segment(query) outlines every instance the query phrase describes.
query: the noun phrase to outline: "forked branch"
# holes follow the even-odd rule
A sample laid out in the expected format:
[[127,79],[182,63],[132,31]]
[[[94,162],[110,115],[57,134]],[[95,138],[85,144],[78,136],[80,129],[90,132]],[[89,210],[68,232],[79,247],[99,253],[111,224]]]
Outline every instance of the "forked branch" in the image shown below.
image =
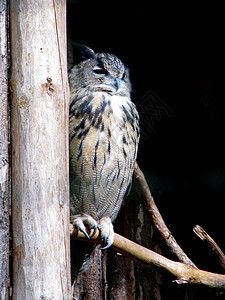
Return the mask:
[[[175,282],[180,283],[178,284],[189,283],[203,284],[210,287],[214,287],[218,288],[225,289],[225,275],[217,274],[197,269],[189,265],[182,263],[173,261],[155,252],[133,242],[115,233],[114,243],[111,247],[116,251],[136,261],[154,269],[164,269],[173,274],[176,278]],[[89,241],[86,237],[82,232],[77,232],[71,223],[70,228],[70,232],[73,237],[77,239],[81,239],[89,242],[102,243],[99,237],[99,233],[98,229],[96,233]],[[90,231],[90,236],[92,233]]]
[[141,189],[143,204],[154,225],[158,230],[164,240],[172,253],[176,255],[180,262],[182,262],[195,268],[197,268],[195,265],[184,252],[178,244],[173,236],[167,227],[155,203],[144,175],[136,162],[135,164],[134,175],[138,182]]

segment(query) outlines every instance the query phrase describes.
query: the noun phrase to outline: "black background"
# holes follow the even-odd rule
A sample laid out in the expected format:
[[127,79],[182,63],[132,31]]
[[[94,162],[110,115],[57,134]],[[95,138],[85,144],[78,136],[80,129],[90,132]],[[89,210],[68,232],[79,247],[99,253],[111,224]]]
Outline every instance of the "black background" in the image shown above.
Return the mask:
[[163,4],[156,6],[147,1],[74,1],[68,4],[68,18],[74,42],[82,43],[90,47],[96,52],[107,52],[115,54],[129,67],[133,88],[132,99],[142,112],[141,99],[147,105],[153,105],[158,96],[164,107],[159,116],[159,105],[152,111],[147,112],[147,121],[150,128],[144,123],[140,112],[142,138],[139,149],[138,162],[141,168],[146,174],[153,196],[166,223],[178,242],[190,258],[201,268],[216,272],[222,272],[212,255],[202,244],[192,231],[193,227],[197,224],[201,225],[217,242],[225,252],[224,230],[225,168],[224,155],[225,151],[224,134],[225,130],[224,77],[224,20],[222,7],[205,3],[200,8],[193,5]]

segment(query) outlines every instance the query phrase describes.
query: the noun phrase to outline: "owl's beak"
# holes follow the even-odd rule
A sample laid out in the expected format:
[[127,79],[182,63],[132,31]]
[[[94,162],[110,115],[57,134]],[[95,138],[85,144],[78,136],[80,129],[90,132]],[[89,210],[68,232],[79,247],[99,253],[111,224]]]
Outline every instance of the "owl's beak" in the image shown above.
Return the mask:
[[112,93],[116,93],[119,90],[121,82],[119,81],[121,80],[113,76],[108,76],[103,84],[103,85],[101,85],[102,88],[103,86],[104,85],[106,87],[105,90],[107,90]]
[[115,78],[115,80],[114,87],[116,88],[116,92],[119,88],[120,86],[120,80],[117,78]]

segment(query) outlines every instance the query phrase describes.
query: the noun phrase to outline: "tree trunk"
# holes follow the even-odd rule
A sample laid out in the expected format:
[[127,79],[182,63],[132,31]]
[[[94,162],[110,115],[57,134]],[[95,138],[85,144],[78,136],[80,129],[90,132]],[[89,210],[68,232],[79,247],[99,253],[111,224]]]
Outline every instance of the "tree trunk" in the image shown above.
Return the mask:
[[9,227],[10,205],[10,191],[9,168],[9,115],[8,92],[8,47],[7,24],[7,0],[1,0],[0,3],[0,299],[4,300],[9,298],[9,288],[10,284],[9,275]]
[[10,0],[10,17],[12,72],[11,84],[12,94],[12,204],[13,238],[13,299],[71,299],[70,269],[69,204],[68,129],[68,108],[69,94],[67,74],[66,23],[66,0],[39,0],[35,1],[27,0]]

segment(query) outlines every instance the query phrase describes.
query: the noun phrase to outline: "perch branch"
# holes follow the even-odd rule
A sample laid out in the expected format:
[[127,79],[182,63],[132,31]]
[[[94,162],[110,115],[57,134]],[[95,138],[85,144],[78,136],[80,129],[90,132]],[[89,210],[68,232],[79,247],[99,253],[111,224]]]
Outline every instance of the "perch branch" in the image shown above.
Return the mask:
[[197,269],[196,265],[194,264],[184,252],[178,244],[167,227],[155,203],[152,195],[151,194],[150,190],[143,173],[136,162],[135,164],[134,175],[136,179],[137,179],[141,189],[144,199],[144,205],[153,222],[155,227],[156,227],[172,253],[176,255],[178,257],[179,261],[191,266]]
[[[171,273],[178,279],[174,281],[180,284],[186,283],[190,283],[203,284],[212,287],[220,288],[225,289],[225,275],[217,274],[197,269],[189,265],[183,263],[177,262],[170,260],[155,252],[133,242],[115,233],[114,243],[111,247],[116,251],[132,259],[149,267],[156,269],[164,269]],[[101,243],[99,236],[99,229],[95,234],[89,241],[81,231],[77,232],[71,223],[70,225],[70,230],[71,236],[77,239],[81,239],[90,242]],[[90,236],[92,233],[90,231]]]
[[221,249],[220,248],[217,244],[207,233],[201,226],[197,225],[193,228],[193,230],[198,237],[204,242],[207,244],[207,245],[212,251],[216,257],[219,263],[225,271],[225,256]]

